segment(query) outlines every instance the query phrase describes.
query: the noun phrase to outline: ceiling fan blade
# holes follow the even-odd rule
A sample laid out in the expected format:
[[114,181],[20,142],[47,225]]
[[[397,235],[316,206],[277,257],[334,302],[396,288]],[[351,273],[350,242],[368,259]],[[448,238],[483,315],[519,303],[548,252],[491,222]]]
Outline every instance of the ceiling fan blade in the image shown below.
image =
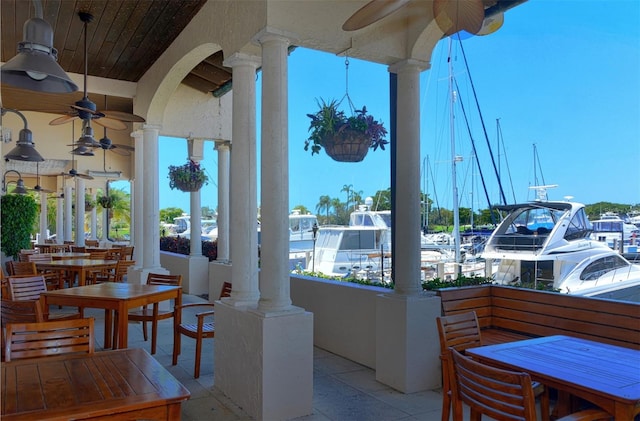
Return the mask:
[[115,147],[111,147],[109,150],[114,153],[123,156],[130,156],[131,154],[128,150],[122,149]]
[[100,111],[105,115],[105,117],[122,121],[131,122],[145,122],[145,119],[137,115],[129,113],[118,111],[112,110],[106,111],[108,110],[104,110]]
[[46,194],[55,193],[55,191],[43,188],[42,187],[38,185],[39,186],[35,186],[32,190],[37,192],[48,193]]
[[85,112],[93,115],[97,115],[100,117],[105,116],[101,112],[85,107],[77,105],[78,104],[72,104],[71,107],[72,108],[76,110]]
[[92,119],[95,123],[106,128],[116,130],[125,130],[127,129],[127,125],[121,121],[119,120],[103,117],[105,118],[100,118]]
[[350,17],[346,20],[342,27],[343,31],[354,31],[365,27],[387,16],[397,10],[408,2],[410,0],[373,0],[358,10]]
[[56,118],[48,123],[50,124],[48,125],[61,125],[69,122],[79,118],[77,115],[66,115]]
[[433,11],[434,17],[439,27],[444,33],[445,36],[449,36],[462,30],[474,35],[478,33],[482,27],[484,19],[484,6],[482,0],[434,0],[433,5]]
[[112,144],[113,149],[114,148],[123,149],[129,151],[135,151],[135,148],[131,146],[123,144]]

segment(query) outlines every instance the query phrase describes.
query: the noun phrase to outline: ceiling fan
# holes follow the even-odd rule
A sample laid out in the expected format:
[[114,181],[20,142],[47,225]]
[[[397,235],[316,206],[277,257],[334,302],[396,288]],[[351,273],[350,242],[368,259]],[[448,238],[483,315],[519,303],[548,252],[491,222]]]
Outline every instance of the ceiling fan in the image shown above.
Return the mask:
[[[434,19],[446,37],[463,30],[474,35],[485,35],[494,32],[502,26],[504,12],[527,0],[499,0],[492,6],[485,8],[483,0],[433,0],[432,7]],[[371,0],[346,20],[341,29],[347,31],[354,31],[365,27],[378,21],[395,12],[407,4],[410,0]]]
[[32,190],[37,191],[35,192],[50,193],[55,193],[53,190],[45,189],[40,186],[39,167],[39,162],[36,162],[36,185]]
[[[67,177],[77,177],[92,181],[93,177],[89,175],[78,173],[75,167],[75,155],[81,155],[94,156],[93,151],[89,148],[80,146],[82,147],[75,148],[76,145],[74,140],[75,138],[75,123],[72,123],[72,146],[72,151],[70,152],[72,155],[72,168],[67,172],[62,172],[60,175]],[[87,122],[83,120],[83,125],[87,124]]]
[[57,118],[51,121],[49,125],[60,125],[79,118],[85,121],[89,121],[93,120],[99,125],[116,130],[125,130],[128,126],[123,122],[145,122],[144,118],[137,115],[119,111],[98,111],[96,105],[88,97],[87,89],[88,67],[87,27],[87,24],[93,20],[93,15],[86,12],[77,12],[84,25],[84,94],[83,99],[70,106],[71,110],[68,114]]
[[[119,155],[124,156],[129,156],[131,152],[135,150],[135,148],[131,146],[122,144],[115,144],[108,138],[107,133],[107,126],[104,127],[103,137],[98,141],[99,147],[103,149],[103,154],[106,154],[106,151],[111,151]],[[107,108],[107,97],[105,94],[104,103],[104,107],[106,111]]]

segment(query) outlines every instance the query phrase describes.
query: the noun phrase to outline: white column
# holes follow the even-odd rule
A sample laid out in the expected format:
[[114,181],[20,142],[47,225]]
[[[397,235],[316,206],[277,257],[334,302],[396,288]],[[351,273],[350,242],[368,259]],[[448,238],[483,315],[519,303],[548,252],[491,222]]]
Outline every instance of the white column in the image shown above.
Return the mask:
[[[91,233],[90,237],[93,241],[97,239],[97,213],[98,207],[99,206],[95,205],[94,206],[91,211]],[[97,196],[95,190],[91,192],[91,198],[94,204],[96,203],[96,200]]]
[[[251,288],[251,293],[258,290],[254,280],[257,249],[255,191],[255,176],[255,153],[253,141],[246,145],[245,133],[255,139],[251,124],[254,120],[255,63],[244,63],[233,60],[224,63],[232,62],[234,83],[233,98],[233,152],[231,159],[231,247],[233,289],[231,300],[225,299],[216,304],[216,350],[214,357],[216,386],[254,418],[271,420],[295,418],[311,414],[313,397],[313,315],[300,308],[292,306],[289,294],[288,255],[288,229],[283,239],[281,217],[288,218],[287,109],[287,38],[273,34],[266,34],[259,37],[263,52],[262,155],[262,246],[260,281],[260,299],[257,307],[237,307],[236,286]],[[238,223],[236,212],[242,212],[248,230]],[[238,254],[239,250],[248,254]]]
[[428,295],[421,292],[420,277],[420,134],[419,126],[420,106],[420,71],[429,67],[427,63],[411,60],[392,65],[390,71],[397,74],[397,133],[396,140],[395,193],[395,202],[403,204],[394,210],[394,227],[396,242],[394,246],[395,290],[391,293],[380,294],[376,300],[376,380],[403,392],[408,393],[440,387],[441,372],[438,359],[433,357],[439,353],[435,320],[439,313],[439,297],[432,294]]
[[217,259],[220,263],[229,261],[229,202],[230,198],[229,193],[229,182],[230,143],[227,141],[220,142],[216,141],[215,148],[218,152],[218,201],[217,224],[218,235],[217,240]]
[[[101,239],[101,242],[104,246],[108,241],[108,229],[109,209],[101,207],[101,217],[102,231],[100,239]],[[105,193],[106,195],[106,191],[105,189]]]
[[[190,256],[202,256],[202,247],[201,234],[202,230],[201,225],[202,214],[201,203],[201,190],[190,192]],[[203,158],[203,140],[190,138],[191,139],[187,139],[189,159],[199,164]]]
[[261,60],[256,57],[238,53],[225,60],[224,65],[232,68],[234,81],[232,113],[232,137],[234,152],[231,156],[230,233],[230,257],[232,261],[232,278],[233,288],[231,301],[239,305],[249,305],[257,303],[259,294],[258,281],[257,203],[256,114],[256,93],[255,74]]
[[64,200],[65,204],[64,221],[64,241],[73,241],[72,228],[72,216],[73,194],[73,190],[72,186],[68,185],[64,189]]
[[40,192],[40,222],[39,226],[40,236],[40,243],[43,245],[48,238],[47,234],[48,220],[47,216],[48,212],[47,193]]
[[159,190],[158,157],[158,146],[159,126],[145,124],[143,127],[143,134],[145,147],[144,151],[143,180],[143,218],[144,222],[143,233],[143,257],[142,266],[145,271],[154,271],[161,268],[160,264],[159,243]]
[[289,230],[288,217],[289,209],[288,130],[288,98],[287,94],[288,70],[287,64],[289,40],[278,35],[266,35],[261,38],[263,57],[262,72],[263,76],[262,95],[261,161],[261,244],[266,246],[261,248],[260,297],[258,309],[265,312],[288,310],[291,306],[288,257],[289,253]]
[[134,234],[131,245],[134,245],[134,255],[133,259],[136,260],[136,266],[142,265],[142,258],[144,247],[144,215],[143,211],[144,203],[144,189],[142,184],[143,180],[143,160],[145,156],[144,136],[142,130],[138,130],[131,134],[134,139],[136,153],[134,155],[134,159],[135,173],[132,185],[132,191],[133,213],[135,222],[134,227]]
[[58,195],[57,199],[56,208],[56,244],[63,244],[64,240],[64,227],[65,223],[64,218],[64,198],[62,195]]
[[76,208],[75,231],[75,244],[78,246],[85,246],[85,240],[84,220],[85,212],[85,182],[83,178],[79,177],[75,177],[76,187],[76,197],[75,204]]

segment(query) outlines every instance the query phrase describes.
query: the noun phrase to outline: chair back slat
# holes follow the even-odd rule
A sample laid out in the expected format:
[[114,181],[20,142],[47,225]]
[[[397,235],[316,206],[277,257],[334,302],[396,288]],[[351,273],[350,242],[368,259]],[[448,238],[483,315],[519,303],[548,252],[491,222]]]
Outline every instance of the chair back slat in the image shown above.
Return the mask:
[[220,297],[218,298],[231,297],[232,288],[232,284],[229,282],[224,282],[221,290]]
[[10,276],[7,279],[9,294],[9,298],[14,301],[27,300],[39,300],[41,292],[46,292],[47,288],[45,278],[41,275],[35,275],[33,276],[18,276],[14,277]]
[[45,321],[39,300],[11,301],[13,300],[1,299],[0,315],[1,325],[3,329],[8,323],[24,323],[43,322]]
[[43,323],[19,323],[7,324],[6,329],[5,360],[52,356],[71,353],[93,353],[95,349],[94,340],[94,318],[81,318],[72,320],[41,322]]
[[[452,393],[454,401],[459,400],[469,406],[472,420],[475,414],[483,414],[499,421],[521,420],[536,421],[535,399],[530,376],[526,373],[514,372],[491,367],[466,357],[454,349],[450,348],[450,371],[454,374],[456,381],[452,381]],[[454,420],[462,420],[462,415],[460,405],[454,405]]]
[[34,262],[51,262],[52,258],[51,253],[33,253],[35,254],[31,254],[27,255],[27,261]]
[[[182,280],[182,275],[161,274],[153,273],[149,273],[147,279],[147,285],[164,285],[177,286],[181,286]],[[123,262],[128,262],[127,260]]]
[[37,270],[34,262],[28,262],[8,261],[7,264],[8,273],[10,276],[15,275],[37,275]]
[[458,351],[463,352],[467,349],[473,347],[481,346],[481,336],[480,329],[476,313],[472,310],[471,312],[461,313],[448,316],[437,317],[437,323],[441,349],[441,356],[445,357],[447,353],[448,348],[452,347]]

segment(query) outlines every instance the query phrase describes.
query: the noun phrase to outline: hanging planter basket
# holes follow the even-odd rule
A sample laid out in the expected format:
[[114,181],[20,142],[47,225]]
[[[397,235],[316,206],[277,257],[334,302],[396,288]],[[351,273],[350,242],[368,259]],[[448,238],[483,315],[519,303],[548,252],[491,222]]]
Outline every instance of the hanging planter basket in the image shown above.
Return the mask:
[[173,181],[176,188],[184,192],[194,192],[199,191],[202,186],[203,186],[204,182],[199,180],[183,180],[177,179]]
[[180,166],[169,166],[169,176],[170,181],[169,185],[171,189],[177,189],[186,192],[195,192],[200,190],[202,186],[208,182],[208,178],[204,171],[197,162],[190,160],[185,164]]
[[110,196],[102,196],[97,199],[97,200],[101,207],[105,209],[109,209],[113,207],[115,201],[114,197]]
[[328,156],[339,162],[361,162],[367,154],[372,140],[365,134],[358,131],[346,129],[341,132],[325,138],[324,143],[324,148]]
[[94,204],[85,202],[85,212],[91,212],[95,207],[95,205]]

